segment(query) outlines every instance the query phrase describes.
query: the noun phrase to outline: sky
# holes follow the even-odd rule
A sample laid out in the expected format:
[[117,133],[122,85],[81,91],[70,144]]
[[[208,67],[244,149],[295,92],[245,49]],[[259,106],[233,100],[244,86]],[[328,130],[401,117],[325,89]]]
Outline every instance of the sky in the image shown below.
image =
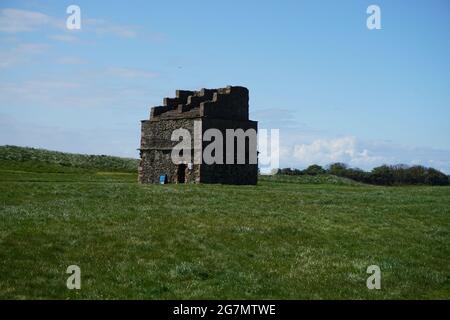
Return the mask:
[[[303,168],[314,163],[325,165],[339,161],[367,170],[382,164],[419,164],[450,172],[450,2],[443,0],[427,0],[269,1],[243,0],[215,1],[76,1],[15,1],[1,0],[0,5],[0,144],[30,146],[70,152],[139,157],[140,121],[149,118],[150,107],[161,104],[164,97],[174,96],[176,89],[216,88],[231,85],[246,86],[250,92],[250,117],[259,122],[259,128],[280,130],[280,167]],[[368,5],[377,4],[381,11],[381,30],[369,30],[366,25]],[[67,7],[74,4],[81,8],[81,30],[67,30]]]

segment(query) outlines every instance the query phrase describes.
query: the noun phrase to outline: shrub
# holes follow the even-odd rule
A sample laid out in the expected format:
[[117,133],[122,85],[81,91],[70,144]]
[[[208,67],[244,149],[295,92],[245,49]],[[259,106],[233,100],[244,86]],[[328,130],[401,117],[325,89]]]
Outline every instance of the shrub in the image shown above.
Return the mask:
[[302,172],[305,174],[310,175],[314,175],[323,174],[327,172],[320,166],[318,165],[311,165]]
[[386,165],[382,165],[382,166],[374,168],[371,172],[369,176],[369,181],[374,184],[385,185],[391,185],[395,182],[394,177],[393,171],[390,167]]
[[421,166],[413,166],[407,169],[408,182],[411,184],[425,184],[425,179],[427,174],[427,170],[425,167]]
[[432,185],[450,185],[450,179],[447,175],[433,168],[428,168],[418,165],[410,167],[404,164],[390,165],[392,166],[384,165],[374,168],[370,173],[357,168],[349,168],[345,163],[334,163],[330,165],[326,171],[319,165],[312,165],[303,171],[296,169],[287,168],[278,170],[278,174],[285,175],[309,175],[313,176],[325,173],[354,180],[360,182],[381,185],[423,184]]
[[448,185],[449,181],[448,176],[447,176],[443,173],[435,169],[431,168],[427,169],[427,174],[425,178],[425,183],[431,185]]
[[358,168],[349,168],[344,171],[342,176],[356,181],[363,182],[369,182],[369,178],[370,174]]
[[348,168],[346,164],[342,163],[334,163],[330,165],[329,164],[328,170],[327,170],[329,174],[332,174],[338,176],[344,176],[346,173],[347,168]]

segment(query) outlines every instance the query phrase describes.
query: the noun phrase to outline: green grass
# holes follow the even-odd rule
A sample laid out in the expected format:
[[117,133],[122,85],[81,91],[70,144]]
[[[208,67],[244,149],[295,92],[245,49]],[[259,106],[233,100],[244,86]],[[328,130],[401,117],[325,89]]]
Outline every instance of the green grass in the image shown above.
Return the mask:
[[124,158],[102,155],[86,155],[66,153],[41,149],[12,146],[0,146],[0,167],[21,170],[43,172],[67,172],[96,171],[101,170],[127,172],[136,172],[140,160],[128,158]]
[[[138,185],[136,173],[107,170],[106,166],[79,168],[37,159],[32,160],[5,160],[0,162],[0,299],[48,298],[53,299],[192,299],[197,298],[246,299],[415,299],[450,299],[450,187],[413,186],[409,187],[386,187],[370,186],[331,176],[307,177],[261,177],[258,186],[188,185]],[[82,290],[74,291],[66,289],[66,267],[73,264],[80,266],[82,274]],[[382,290],[368,290],[366,286],[366,267],[373,264],[380,265],[382,273]]]

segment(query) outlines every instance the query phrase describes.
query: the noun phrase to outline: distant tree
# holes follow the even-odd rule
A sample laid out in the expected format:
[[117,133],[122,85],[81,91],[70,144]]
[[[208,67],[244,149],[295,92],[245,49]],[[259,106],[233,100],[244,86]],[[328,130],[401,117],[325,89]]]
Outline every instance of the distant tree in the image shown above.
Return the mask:
[[320,166],[318,165],[312,165],[310,166],[304,170],[303,171],[304,174],[309,175],[314,175],[323,174],[327,172]]
[[346,164],[342,163],[333,163],[328,166],[328,173],[331,174],[338,176],[344,176],[346,171],[348,167]]
[[283,175],[291,175],[293,174],[293,170],[290,168],[283,168],[279,170],[278,173],[278,174]]
[[382,165],[382,166],[374,168],[371,172],[369,176],[369,181],[374,184],[385,185],[392,185],[394,182],[394,176],[392,170],[389,166],[385,165]]
[[302,170],[289,168],[281,168],[283,169],[278,169],[277,174],[282,175],[302,175],[305,173]]
[[447,176],[443,173],[433,168],[429,168],[427,171],[427,174],[425,178],[425,183],[431,185],[448,185],[449,181],[448,176]]
[[427,173],[427,169],[426,167],[417,165],[418,166],[413,166],[407,169],[407,175],[408,179],[407,179],[409,184],[425,184],[426,177]]
[[396,164],[398,165],[394,165],[390,166],[391,171],[393,176],[393,179],[395,184],[401,184],[410,183],[411,178],[408,169],[409,171],[409,166],[404,164]]
[[370,173],[357,168],[351,168],[343,163],[333,163],[324,170],[320,165],[312,165],[304,170],[286,168],[278,170],[278,174],[289,175],[315,175],[327,173],[361,182],[380,185],[401,185],[416,184],[439,185],[450,185],[450,177],[439,171],[433,168],[428,168],[418,165],[410,167],[404,164],[390,165],[384,165],[374,168]]
[[361,169],[357,168],[349,168],[344,171],[342,176],[356,181],[363,182],[369,182],[369,176],[370,174],[366,172]]

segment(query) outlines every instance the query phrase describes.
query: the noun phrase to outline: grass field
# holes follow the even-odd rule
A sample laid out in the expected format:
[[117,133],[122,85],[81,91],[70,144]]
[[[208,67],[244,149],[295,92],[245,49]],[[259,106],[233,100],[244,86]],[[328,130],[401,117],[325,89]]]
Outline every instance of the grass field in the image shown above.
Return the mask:
[[[365,185],[332,176],[308,177],[261,177],[258,186],[188,185],[138,185],[136,174],[128,170],[107,170],[107,166],[85,166],[82,159],[76,163],[7,156],[8,150],[4,149],[0,151],[0,299],[48,298],[53,299],[192,299],[196,298],[245,299],[385,299],[450,299],[450,187],[381,187]],[[374,264],[380,266],[382,274],[382,290],[368,290],[366,286],[366,267]],[[82,290],[67,290],[66,285],[66,267],[74,264],[81,267]]]

